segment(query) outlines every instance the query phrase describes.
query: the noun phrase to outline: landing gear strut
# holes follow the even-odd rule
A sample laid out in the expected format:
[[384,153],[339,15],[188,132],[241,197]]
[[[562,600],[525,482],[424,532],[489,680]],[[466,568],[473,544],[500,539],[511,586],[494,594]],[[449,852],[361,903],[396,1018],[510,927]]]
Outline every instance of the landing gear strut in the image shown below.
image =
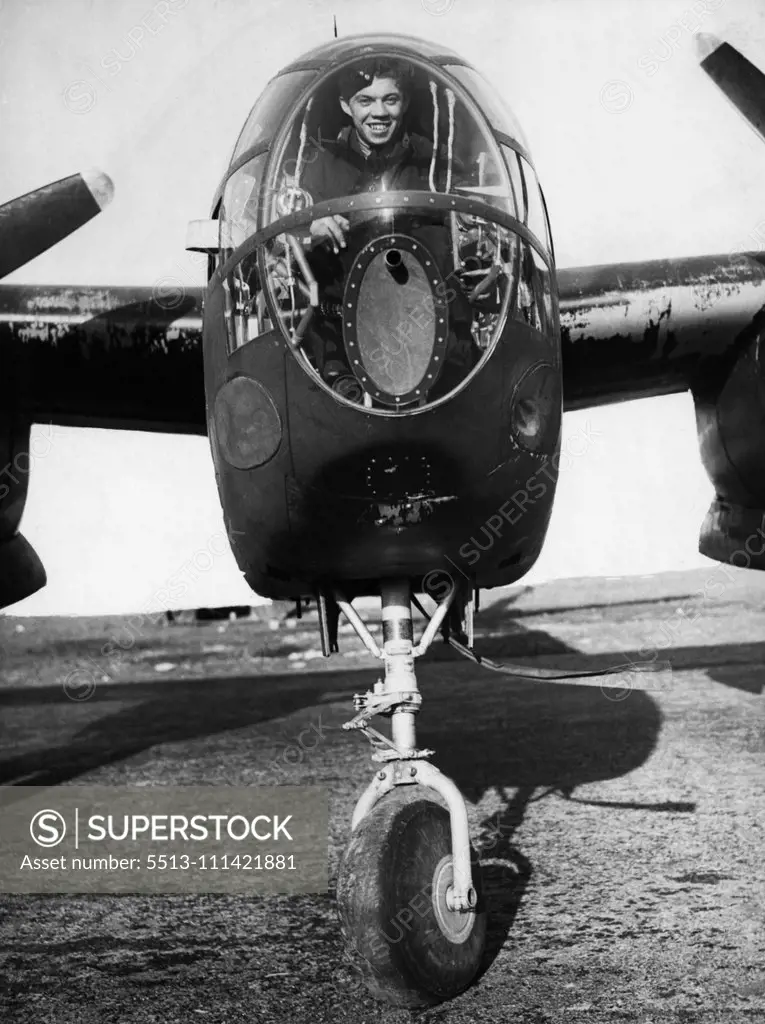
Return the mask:
[[[468,986],[480,967],[487,925],[481,899],[478,866],[470,844],[466,806],[457,787],[427,760],[434,752],[416,747],[415,718],[422,702],[414,670],[414,659],[427,650],[455,599],[454,587],[439,605],[418,645],[414,645],[409,581],[393,580],[381,584],[383,635],[382,651],[350,603],[336,592],[335,599],[369,650],[383,661],[384,675],[371,692],[354,697],[357,713],[343,728],[362,731],[372,742],[378,771],[356,806],[352,820],[352,835],[340,866],[337,895],[340,920],[347,949],[372,994],[397,1006],[413,1007],[429,1005],[452,997]],[[391,718],[391,739],[371,727],[370,720],[377,713]]]

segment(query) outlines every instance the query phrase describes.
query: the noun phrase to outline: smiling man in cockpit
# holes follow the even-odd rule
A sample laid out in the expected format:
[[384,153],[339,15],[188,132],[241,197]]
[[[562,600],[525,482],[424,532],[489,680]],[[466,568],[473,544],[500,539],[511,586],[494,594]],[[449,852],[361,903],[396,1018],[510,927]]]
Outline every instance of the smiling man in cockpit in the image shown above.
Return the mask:
[[[334,142],[325,142],[306,156],[301,185],[310,195],[314,203],[340,196],[379,191],[427,189],[433,148],[432,142],[424,137],[404,130],[404,120],[411,96],[413,69],[404,63],[391,60],[370,60],[352,68],[340,77],[339,104],[352,123],[344,128]],[[336,215],[318,219],[311,224],[311,237],[314,243],[329,242],[335,251],[345,246],[350,223],[346,217]]]
[[[328,112],[336,101],[350,120],[333,141],[307,140],[310,105],[305,111],[292,185],[308,204],[378,192],[445,192],[460,172],[453,154],[453,96],[445,106],[450,119],[447,145],[438,146],[437,142],[408,128],[407,121],[417,126],[439,120],[436,82],[429,82],[434,110],[418,111],[410,108],[416,95],[429,95],[423,81],[416,91],[416,71],[411,65],[388,57],[358,62],[326,84],[337,89],[336,100],[326,97],[316,106]],[[349,362],[340,327],[340,305],[349,271],[362,248],[372,239],[391,230],[390,208],[352,210],[313,219],[308,237],[301,239],[322,298],[318,313],[309,330],[310,346],[322,377],[330,384],[349,375]],[[452,237],[444,211],[424,209],[413,202],[412,209],[396,213],[396,230],[417,239],[433,258],[445,280],[455,268]],[[446,361],[451,364],[456,349],[455,332],[469,340],[473,313],[459,288],[448,290],[450,338]],[[445,383],[450,375],[446,369],[442,371]]]

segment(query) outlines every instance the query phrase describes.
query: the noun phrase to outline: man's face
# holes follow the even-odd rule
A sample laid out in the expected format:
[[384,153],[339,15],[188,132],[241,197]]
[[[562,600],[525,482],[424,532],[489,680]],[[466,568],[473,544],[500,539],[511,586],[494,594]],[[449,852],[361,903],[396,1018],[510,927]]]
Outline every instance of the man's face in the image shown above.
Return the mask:
[[370,85],[355,93],[349,101],[340,100],[341,108],[352,118],[354,127],[361,139],[371,146],[381,146],[390,141],[397,133],[407,105],[405,98],[395,79],[391,78],[375,78]]

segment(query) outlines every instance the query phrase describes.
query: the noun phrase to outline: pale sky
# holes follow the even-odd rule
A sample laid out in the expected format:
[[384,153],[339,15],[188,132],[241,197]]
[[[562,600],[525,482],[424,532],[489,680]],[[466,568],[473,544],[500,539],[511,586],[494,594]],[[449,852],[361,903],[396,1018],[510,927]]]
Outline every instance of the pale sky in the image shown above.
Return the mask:
[[[210,201],[244,119],[268,78],[304,51],[331,38],[333,12],[341,35],[387,29],[439,40],[479,66],[515,111],[524,127],[548,201],[559,266],[723,252],[759,244],[754,229],[765,217],[765,148],[698,68],[691,35],[695,29],[723,36],[765,69],[765,7],[757,0],[287,0],[90,0],[0,0],[0,202],[85,167],[100,166],[114,179],[117,195],[107,211],[69,239],[6,280],[31,283],[152,284],[169,275],[190,286],[202,285],[199,268],[183,251],[187,220],[208,216]],[[222,525],[207,439],[57,428],[48,454],[34,465],[23,531],[45,561],[50,584],[12,611],[25,614],[110,612],[156,606],[167,579],[195,561],[208,571],[189,570],[188,606],[251,601],[230,553],[219,554]],[[597,435],[563,472],[547,547],[527,581],[582,575],[650,573],[709,564],[697,551],[698,530],[712,492],[700,463],[690,396],[686,395],[567,415],[563,450],[579,434]]]

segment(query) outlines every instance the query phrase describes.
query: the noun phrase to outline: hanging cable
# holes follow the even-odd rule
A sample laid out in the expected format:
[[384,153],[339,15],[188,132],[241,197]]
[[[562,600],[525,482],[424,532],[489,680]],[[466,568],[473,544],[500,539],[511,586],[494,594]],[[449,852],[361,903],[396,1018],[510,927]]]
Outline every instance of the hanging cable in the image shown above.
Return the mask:
[[454,128],[454,119],[455,97],[453,91],[447,88],[446,93],[448,109],[449,129],[447,148],[447,174],[446,179],[445,192],[449,192],[451,188],[453,156]]
[[436,191],[435,180],[435,168],[438,149],[439,113],[436,83],[430,78],[429,83],[432,98],[433,108],[433,147],[429,175],[429,186],[431,191]]
[[[302,170],[302,166],[307,138],[307,124],[314,97],[311,96],[308,101],[301,126],[300,135],[300,142],[296,161],[296,165],[294,179],[294,186],[299,189],[300,183],[300,177]],[[295,194],[292,201],[293,207],[296,198]]]
[[[577,670],[565,672],[555,669],[528,667],[521,664],[510,664],[502,665],[490,659],[480,655],[471,647],[462,643],[449,633],[445,632],[442,625],[442,633],[454,649],[464,657],[483,668],[516,678],[553,682],[557,681],[578,680],[634,672],[644,673],[671,670],[671,663],[667,661],[645,662],[626,662],[602,669],[586,670]],[[412,603],[429,622],[434,618],[425,609],[417,596],[412,594]],[[421,640],[419,654],[423,653],[427,646]]]
[[[302,167],[307,139],[307,133],[308,117],[312,107],[313,97],[312,95],[307,102],[300,130],[300,140],[296,162],[293,185],[290,191],[289,208],[290,213],[294,212],[298,200]],[[295,272],[293,268],[293,256],[292,245],[286,245],[285,259],[288,272],[290,306],[291,306],[290,327],[295,341],[297,310],[295,282]],[[311,306],[318,304],[312,302]]]
[[671,670],[671,664],[667,662],[644,662],[640,663],[627,662],[596,670],[583,670],[564,672],[554,669],[527,667],[518,664],[512,665],[502,665],[478,654],[471,648],[461,643],[450,635],[448,639],[451,646],[463,656],[486,669],[517,678],[525,678],[543,681],[558,681],[573,680],[625,673],[638,672],[643,673],[664,670]]

